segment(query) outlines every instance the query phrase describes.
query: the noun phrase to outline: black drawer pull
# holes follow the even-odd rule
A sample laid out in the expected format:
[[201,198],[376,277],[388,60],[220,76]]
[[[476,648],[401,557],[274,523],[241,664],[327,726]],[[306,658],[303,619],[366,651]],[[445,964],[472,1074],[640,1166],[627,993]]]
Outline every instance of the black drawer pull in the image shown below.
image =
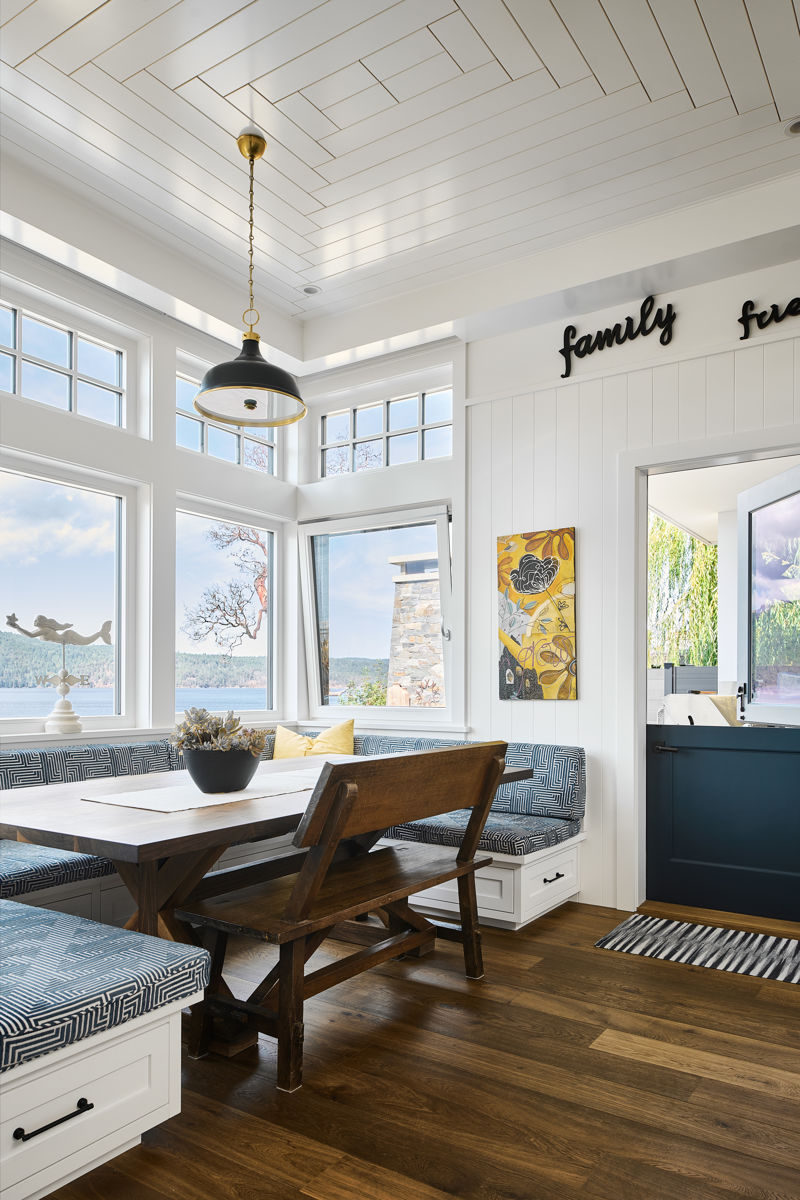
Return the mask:
[[19,1141],[26,1142],[34,1137],[59,1125],[94,1108],[94,1104],[88,1102],[87,1098],[80,1098],[77,1102],[77,1106],[75,1110],[27,1134],[21,1126],[13,1131],[13,1138]]
[[543,878],[543,883],[548,884],[556,881],[559,879],[564,878],[564,873],[558,871],[553,878],[549,879],[546,877]]
[[656,753],[670,753],[674,754],[680,752],[678,747],[670,746],[664,743],[655,743],[652,750]]

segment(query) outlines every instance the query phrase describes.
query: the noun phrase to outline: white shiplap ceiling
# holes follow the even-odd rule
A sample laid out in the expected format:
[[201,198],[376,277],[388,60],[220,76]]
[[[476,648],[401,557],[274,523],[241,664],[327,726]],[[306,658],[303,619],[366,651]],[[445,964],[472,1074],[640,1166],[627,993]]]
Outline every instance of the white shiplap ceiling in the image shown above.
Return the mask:
[[[25,158],[156,240],[167,240],[235,282],[244,281],[247,229],[246,170],[233,139],[250,119],[266,132],[269,150],[256,168],[257,282],[261,298],[290,315],[354,308],[433,284],[799,170],[800,137],[786,137],[783,125],[800,114],[800,0],[356,0],[32,0],[3,0],[0,46],[4,151]],[[313,300],[302,292],[310,284],[322,290]]]

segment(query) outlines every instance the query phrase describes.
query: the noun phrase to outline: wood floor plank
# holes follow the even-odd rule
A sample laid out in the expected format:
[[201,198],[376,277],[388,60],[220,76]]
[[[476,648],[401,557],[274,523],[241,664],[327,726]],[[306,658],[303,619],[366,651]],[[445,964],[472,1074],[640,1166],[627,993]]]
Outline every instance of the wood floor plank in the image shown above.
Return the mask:
[[[53,1194],[51,1200],[456,1200],[800,1200],[800,993],[796,986],[597,950],[593,943],[630,914],[616,910],[570,903],[518,932],[483,930],[486,979],[481,983],[465,981],[460,947],[446,942],[427,958],[390,961],[306,1004],[304,1086],[288,1096],[275,1088],[276,1047],[269,1037],[235,1057],[183,1061],[183,1112],[145,1136],[142,1145]],[[275,959],[272,948],[236,942],[225,977],[239,995],[251,991]],[[313,965],[336,960],[351,947],[331,944]]]
[[768,934],[772,936],[800,939],[800,923],[786,920],[689,907],[652,901],[646,901],[636,911],[642,914],[674,920]]
[[764,1066],[701,1050],[689,1048],[607,1029],[591,1044],[593,1049],[641,1062],[663,1067],[693,1076],[711,1079],[800,1103],[800,1073]]

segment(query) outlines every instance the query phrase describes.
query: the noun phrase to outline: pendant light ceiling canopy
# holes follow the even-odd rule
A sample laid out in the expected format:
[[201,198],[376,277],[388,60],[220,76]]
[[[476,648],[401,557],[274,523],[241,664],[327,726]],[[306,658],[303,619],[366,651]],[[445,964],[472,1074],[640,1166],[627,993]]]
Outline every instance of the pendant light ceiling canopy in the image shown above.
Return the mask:
[[259,347],[259,335],[254,329],[261,317],[254,306],[253,285],[254,226],[254,162],[263,155],[266,148],[266,140],[258,129],[249,126],[237,139],[240,152],[249,160],[249,308],[242,313],[244,326],[242,350],[236,358],[212,367],[204,376],[193,406],[204,417],[235,426],[279,426],[293,423],[305,416],[306,408],[300,396],[297,382],[290,373],[264,360]]

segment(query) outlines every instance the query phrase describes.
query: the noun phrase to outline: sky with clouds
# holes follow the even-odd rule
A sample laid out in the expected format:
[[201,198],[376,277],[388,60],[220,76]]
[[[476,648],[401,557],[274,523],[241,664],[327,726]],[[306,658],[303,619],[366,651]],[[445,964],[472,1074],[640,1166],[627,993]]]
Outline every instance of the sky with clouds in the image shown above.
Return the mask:
[[786,577],[787,563],[793,560],[800,535],[800,491],[755,511],[752,520],[753,568],[752,591],[752,608],[755,613],[773,602],[800,600],[800,578]]
[[116,643],[115,576],[115,555],[118,499],[104,494],[52,483],[0,470],[0,615],[4,631],[6,615],[16,613],[19,623],[29,629],[38,614],[73,624],[76,631],[87,636],[97,631],[105,620],[112,619],[112,642]]

